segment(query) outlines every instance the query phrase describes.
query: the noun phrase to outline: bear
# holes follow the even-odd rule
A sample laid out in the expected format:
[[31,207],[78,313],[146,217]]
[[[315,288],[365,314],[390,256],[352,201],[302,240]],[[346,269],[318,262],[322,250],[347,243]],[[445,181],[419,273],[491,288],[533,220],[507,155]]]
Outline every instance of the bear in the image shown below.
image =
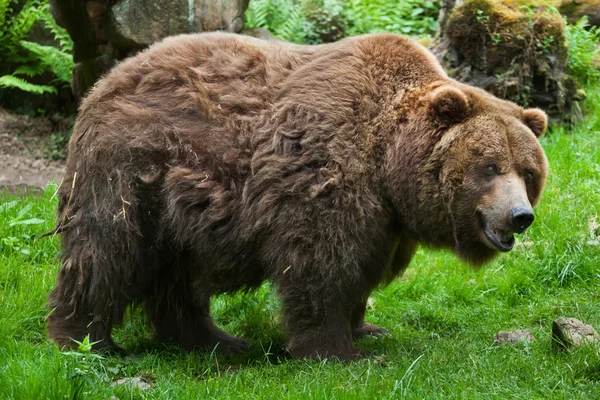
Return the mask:
[[395,34],[374,34],[349,38],[331,44],[308,46],[221,33],[204,33],[170,37],[117,65],[92,88],[81,105],[70,142],[65,176],[58,189],[58,221],[52,234],[61,234],[62,264],[48,302],[50,312],[47,319],[48,336],[62,348],[72,347],[88,335],[96,350],[124,352],[111,337],[112,328],[122,322],[126,308],[133,304],[142,306],[157,340],[178,344],[185,349],[216,349],[226,354],[242,354],[250,344],[244,339],[231,336],[215,325],[210,314],[210,298],[215,294],[255,288],[266,280],[272,282],[281,301],[288,350],[294,357],[352,360],[369,355],[355,346],[357,337],[386,334],[386,330],[365,321],[366,302],[372,291],[399,276],[407,267],[419,245],[448,249],[476,268],[514,246],[514,235],[524,232],[534,220],[533,207],[539,202],[549,165],[537,138],[547,129],[547,115],[539,109],[527,109],[451,79],[430,52],[409,38]]

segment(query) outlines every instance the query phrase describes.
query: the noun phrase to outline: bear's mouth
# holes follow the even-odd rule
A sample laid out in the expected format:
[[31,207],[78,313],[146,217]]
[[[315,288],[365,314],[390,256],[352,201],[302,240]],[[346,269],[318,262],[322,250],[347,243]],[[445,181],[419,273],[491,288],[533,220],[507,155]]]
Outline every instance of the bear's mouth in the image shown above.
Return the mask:
[[485,224],[484,231],[485,236],[494,247],[500,251],[507,252],[511,250],[514,246],[515,241],[513,232],[492,228],[490,224]]

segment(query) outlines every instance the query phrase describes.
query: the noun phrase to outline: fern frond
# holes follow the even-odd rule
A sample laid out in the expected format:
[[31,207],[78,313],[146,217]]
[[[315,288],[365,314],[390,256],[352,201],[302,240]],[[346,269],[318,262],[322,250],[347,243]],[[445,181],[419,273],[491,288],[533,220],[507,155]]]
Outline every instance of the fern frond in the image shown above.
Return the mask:
[[269,15],[272,5],[272,0],[252,0],[249,5],[249,7],[245,14],[246,18],[246,23],[247,27],[251,28],[255,28],[262,27],[267,28]]
[[7,15],[11,13],[12,9],[11,5],[17,2],[17,0],[0,0],[0,39],[4,34],[4,33],[7,29],[7,25],[6,21]]
[[47,85],[39,85],[28,82],[21,78],[10,75],[0,76],[0,87],[11,88],[16,88],[28,92],[36,94],[52,93],[56,94],[57,90],[55,87]]
[[283,23],[274,32],[276,36],[284,40],[289,41],[295,41],[300,42],[302,38],[302,24],[304,20],[304,16],[301,11],[300,6],[291,2],[286,5],[289,7],[287,11],[287,17]]
[[600,27],[589,27],[588,17],[584,16],[574,24],[567,26],[566,34],[568,53],[568,57],[567,68],[570,74],[574,77],[581,83],[585,85],[592,83],[596,83],[600,81],[600,72],[596,63],[596,58],[600,51]]
[[25,4],[20,12],[6,21],[1,31],[0,44],[0,54],[6,55],[10,57],[15,56],[20,50],[19,42],[24,39],[30,31],[34,23],[41,18],[42,13],[41,8],[42,4],[40,0],[28,0]]
[[12,74],[13,76],[16,75],[24,75],[30,77],[37,76],[43,73],[46,69],[46,67],[40,63],[36,63],[38,64],[26,65],[22,65],[17,68]]
[[41,18],[44,22],[46,28],[53,34],[55,39],[59,42],[61,51],[69,53],[72,53],[73,46],[73,42],[66,30],[58,25],[52,16],[49,3],[46,2],[41,8],[42,11]]
[[37,56],[41,64],[52,71],[57,77],[59,81],[66,83],[70,83],[71,81],[72,72],[74,65],[71,55],[60,50],[55,47],[41,45],[37,43],[26,41],[20,41],[21,45],[26,49]]

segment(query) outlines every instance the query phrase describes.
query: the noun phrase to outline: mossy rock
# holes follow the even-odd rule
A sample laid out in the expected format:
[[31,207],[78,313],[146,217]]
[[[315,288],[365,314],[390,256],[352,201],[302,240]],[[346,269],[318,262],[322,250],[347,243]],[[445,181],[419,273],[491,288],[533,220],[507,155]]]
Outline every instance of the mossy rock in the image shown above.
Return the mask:
[[600,26],[600,0],[563,0],[558,7],[559,12],[567,17],[568,23],[575,23],[584,16],[588,16],[588,22],[594,26]]
[[523,7],[515,0],[468,0],[453,9],[443,33],[446,45],[434,50],[450,74],[461,81],[483,88],[500,97],[514,101],[526,106],[536,106],[544,109],[555,119],[570,119],[570,112],[578,107],[574,104],[577,90],[576,84],[565,72],[568,54],[565,33],[566,25],[561,15],[550,9],[535,7]]
[[522,6],[531,7],[555,7],[560,13],[566,17],[569,23],[575,23],[580,20],[583,16],[587,16],[590,24],[594,26],[600,26],[600,0],[507,0],[507,4],[513,7],[518,7]]

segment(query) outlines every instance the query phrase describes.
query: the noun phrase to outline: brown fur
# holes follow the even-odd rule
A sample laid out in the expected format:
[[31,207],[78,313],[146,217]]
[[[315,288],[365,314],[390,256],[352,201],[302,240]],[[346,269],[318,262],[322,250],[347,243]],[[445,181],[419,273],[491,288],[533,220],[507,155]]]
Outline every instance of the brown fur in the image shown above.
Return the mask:
[[[67,172],[59,191],[60,201],[57,231],[62,234],[63,264],[50,299],[49,334],[62,348],[89,333],[98,348],[118,349],[109,335],[113,326],[121,323],[125,308],[135,300],[144,304],[158,339],[176,342],[187,348],[219,346],[224,352],[239,353],[248,344],[219,330],[210,319],[209,302],[212,294],[255,287],[267,279],[275,283],[282,300],[291,353],[297,356],[334,356],[344,360],[362,356],[352,338],[386,331],[364,321],[366,299],[376,286],[391,280],[406,268],[419,243],[448,248],[477,265],[489,259],[497,252],[482,233],[481,220],[498,228],[509,212],[495,203],[499,194],[527,198],[532,205],[538,201],[547,171],[546,159],[530,128],[540,135],[545,127],[545,115],[538,111],[531,112],[449,79],[429,52],[405,37],[389,34],[362,36],[323,46],[302,46],[217,33],[172,37],[121,63],[94,87],[82,104],[70,144]],[[491,159],[500,167],[496,177],[480,173]],[[510,175],[509,183],[498,183]]]

